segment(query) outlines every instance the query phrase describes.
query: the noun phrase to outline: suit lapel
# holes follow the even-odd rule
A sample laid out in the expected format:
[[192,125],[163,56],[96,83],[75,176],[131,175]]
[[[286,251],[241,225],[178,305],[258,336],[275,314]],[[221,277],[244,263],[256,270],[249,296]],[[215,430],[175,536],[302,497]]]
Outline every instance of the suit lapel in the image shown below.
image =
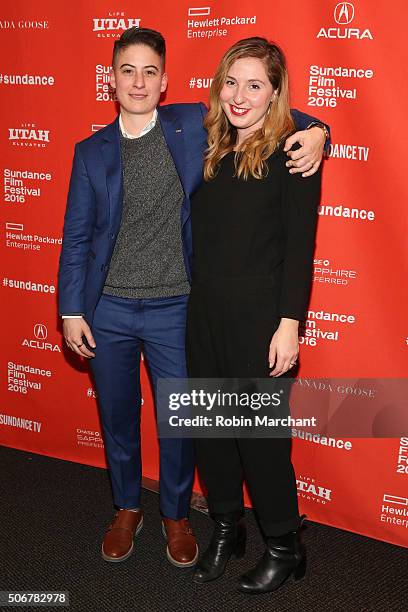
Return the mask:
[[173,160],[182,185],[185,197],[183,203],[181,211],[181,223],[183,226],[190,214],[190,202],[189,198],[191,191],[191,183],[189,175],[187,171],[187,157],[185,135],[182,123],[177,114],[172,110],[165,106],[163,107],[158,107],[158,114],[162,130],[168,147]]
[[[106,172],[106,182],[109,200],[111,225],[113,229],[117,230],[121,221],[123,202],[123,179],[120,144],[119,127],[119,118],[118,118],[103,131],[101,150]],[[189,197],[193,187],[190,175],[187,171],[188,162],[187,158],[185,136],[181,120],[174,111],[165,107],[158,107],[158,115],[164,136],[181,182],[185,196],[181,212],[181,222],[183,226],[190,213],[190,204]]]
[[181,122],[175,113],[170,111],[165,107],[158,107],[158,114],[163,133],[168,147],[172,157],[186,196],[188,192],[185,183],[186,179],[185,164],[185,137]]
[[103,135],[103,140],[101,149],[106,171],[106,182],[109,200],[110,214],[111,225],[115,226],[119,224],[121,219],[123,200],[123,190],[122,169],[118,117],[113,123],[108,126]]

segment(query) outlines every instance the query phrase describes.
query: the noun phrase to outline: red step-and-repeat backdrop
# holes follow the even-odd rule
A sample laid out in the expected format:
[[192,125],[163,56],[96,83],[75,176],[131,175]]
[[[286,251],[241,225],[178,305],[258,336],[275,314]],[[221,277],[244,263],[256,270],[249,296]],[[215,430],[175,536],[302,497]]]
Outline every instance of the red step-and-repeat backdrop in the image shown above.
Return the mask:
[[[0,417],[0,444],[95,466],[106,465],[95,394],[85,365],[64,349],[56,306],[56,282],[64,212],[74,144],[113,120],[117,111],[108,83],[113,41],[129,26],[150,27],[160,30],[167,39],[169,85],[165,103],[207,101],[211,77],[222,53],[236,40],[254,35],[266,36],[281,45],[288,58],[292,106],[322,119],[332,127],[332,146],[324,170],[312,296],[306,330],[301,347],[302,363],[301,376],[402,377],[407,373],[408,328],[406,323],[407,273],[406,242],[408,213],[405,185],[407,70],[405,0],[386,1],[284,0],[169,1],[138,3],[129,1],[87,0],[65,3],[50,0],[4,0],[0,8],[1,89],[2,106],[0,129],[2,197],[0,227],[1,234],[2,374]],[[294,441],[294,456],[301,508],[311,519],[408,547],[408,437],[374,439],[338,438],[333,448],[317,437]],[[152,397],[144,370],[143,444],[144,476],[158,478],[157,445]]]

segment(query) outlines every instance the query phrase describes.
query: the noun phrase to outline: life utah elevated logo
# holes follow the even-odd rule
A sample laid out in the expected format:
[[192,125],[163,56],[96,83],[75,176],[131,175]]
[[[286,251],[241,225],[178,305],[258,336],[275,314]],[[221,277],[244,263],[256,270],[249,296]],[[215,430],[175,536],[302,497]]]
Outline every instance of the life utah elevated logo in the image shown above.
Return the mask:
[[104,16],[93,18],[92,23],[93,27],[93,31],[97,36],[99,38],[119,38],[124,31],[132,27],[136,27],[139,28],[141,23],[141,19],[136,17],[128,17],[124,11],[118,10],[110,11]]

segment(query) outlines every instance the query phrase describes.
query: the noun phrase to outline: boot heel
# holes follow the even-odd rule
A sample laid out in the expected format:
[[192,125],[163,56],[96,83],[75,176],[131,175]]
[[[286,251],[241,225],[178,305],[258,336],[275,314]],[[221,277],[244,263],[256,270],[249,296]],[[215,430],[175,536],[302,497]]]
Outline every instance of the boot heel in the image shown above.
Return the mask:
[[299,581],[303,579],[305,577],[306,569],[306,556],[304,556],[300,562],[296,567],[293,572],[293,576],[295,581]]
[[246,536],[243,537],[237,541],[233,554],[233,556],[237,559],[244,557],[246,550]]

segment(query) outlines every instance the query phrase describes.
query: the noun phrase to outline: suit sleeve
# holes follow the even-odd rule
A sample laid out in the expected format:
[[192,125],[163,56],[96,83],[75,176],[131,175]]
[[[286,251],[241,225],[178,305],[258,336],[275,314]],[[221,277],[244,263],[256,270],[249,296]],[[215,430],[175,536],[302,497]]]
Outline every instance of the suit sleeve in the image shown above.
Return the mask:
[[325,146],[325,151],[328,152],[331,142],[331,137],[330,126],[319,119],[304,113],[296,109],[291,109],[292,120],[294,120],[296,128],[299,131],[305,130],[312,123],[316,122],[324,124],[327,129],[329,133],[329,137],[326,141]]
[[310,177],[302,178],[300,174],[290,174],[283,167],[282,211],[285,236],[284,256],[279,307],[279,316],[302,321],[306,318],[311,286],[316,229],[321,188],[321,165],[318,171]]
[[87,266],[95,220],[95,196],[79,146],[76,144],[70,183],[64,225],[62,247],[60,258],[58,281],[59,305],[59,314],[72,313],[83,313],[85,309],[84,294]]
[[200,102],[199,104],[202,117],[204,119],[207,113],[208,113],[208,109],[204,103]]

